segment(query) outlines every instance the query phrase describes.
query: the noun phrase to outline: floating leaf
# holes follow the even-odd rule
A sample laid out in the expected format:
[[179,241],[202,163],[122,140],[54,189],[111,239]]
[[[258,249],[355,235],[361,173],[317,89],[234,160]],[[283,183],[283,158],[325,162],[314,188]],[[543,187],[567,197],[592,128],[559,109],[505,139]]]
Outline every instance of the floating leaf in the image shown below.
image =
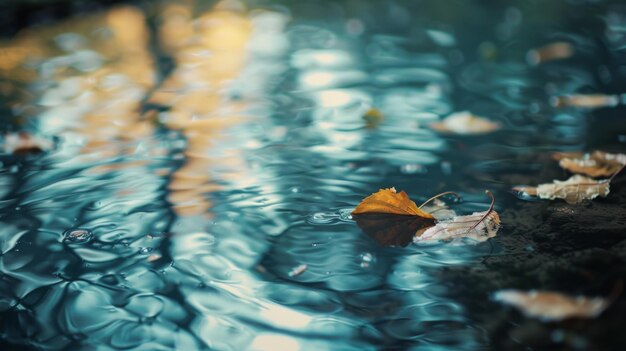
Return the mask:
[[413,201],[409,199],[407,194],[403,191],[399,193],[393,188],[382,189],[366,198],[356,207],[352,214],[359,227],[367,234],[374,238],[379,244],[387,246],[405,246],[410,242],[417,231],[434,225],[435,219],[432,215],[420,209]]
[[[492,199],[491,205],[487,211],[474,213],[467,216],[458,216],[437,198],[450,194],[460,197],[457,193],[451,192],[442,193],[431,198],[419,207],[403,192],[397,193],[393,187],[389,189],[382,189],[362,201],[352,214],[360,228],[382,245],[393,246],[406,246],[412,240],[416,242],[440,240],[451,240],[457,238],[469,238],[478,241],[484,241],[496,235],[500,225],[499,215],[493,209],[495,201],[492,192],[486,192]],[[431,210],[432,214],[425,212],[422,208]],[[435,226],[435,218],[434,214],[439,221]],[[432,202],[430,206],[425,205]]]
[[551,104],[555,107],[570,107],[568,106],[583,108],[588,108],[590,109],[604,107],[613,107],[619,105],[620,101],[620,97],[617,95],[589,94],[590,95],[576,94],[578,95],[573,95],[554,97],[551,100]]
[[577,296],[568,296],[557,292],[541,291],[536,291],[532,290],[527,292],[514,290],[503,290],[494,294],[494,300],[513,306],[520,310],[524,315],[546,321],[557,321],[569,318],[576,317],[589,318],[596,317],[604,311],[610,304],[610,300],[598,297],[592,298]]
[[430,124],[430,128],[436,131],[444,133],[449,133],[466,135],[475,134],[482,134],[492,132],[501,128],[501,125],[486,118],[474,115],[467,111],[455,113],[447,117],[441,122]]
[[493,209],[496,200],[490,191],[486,191],[486,194],[491,197],[492,201],[488,210],[483,212],[476,212],[470,215],[462,216],[453,216],[453,218],[439,222],[436,226],[424,229],[416,233],[414,240],[416,243],[430,241],[446,240],[447,241],[459,238],[468,238],[480,242],[485,241],[490,238],[495,236],[500,226],[500,219],[498,214]]
[[552,200],[557,198],[564,199],[567,203],[572,204],[580,203],[586,200],[591,200],[599,196],[606,197],[609,193],[610,179],[604,180],[595,180],[591,178],[579,175],[575,175],[564,181],[555,180],[553,183],[541,184],[537,187],[527,186],[521,186],[515,187],[512,189],[532,196],[536,196],[542,199],[548,199]]
[[434,217],[428,213],[418,208],[414,201],[409,199],[408,195],[402,190],[399,194],[394,187],[387,189],[382,189],[364,199],[355,209],[352,213],[354,215],[367,213],[388,214],[416,216],[434,220]]
[[626,164],[626,155],[622,154],[611,154],[600,151],[596,151],[592,153],[555,153],[553,157],[558,160],[561,167],[573,173],[584,174],[593,177],[599,177],[604,176],[609,177],[619,172]]
[[556,42],[534,49],[530,50],[527,54],[527,60],[529,64],[533,65],[537,65],[545,62],[559,59],[563,59],[571,57],[574,53],[574,47],[572,44],[565,42]]
[[362,117],[366,122],[366,127],[369,128],[373,128],[377,127],[380,122],[384,119],[384,116],[380,110],[374,107],[370,108],[364,113]]
[[500,226],[500,219],[497,211],[486,211],[482,212],[474,212],[473,214],[464,216],[456,216],[449,220],[439,222],[433,227],[428,228],[419,235],[414,238],[415,243],[430,241],[448,241],[460,238],[468,238],[480,242],[485,241],[492,237],[496,236]]
[[3,148],[4,152],[20,156],[24,156],[30,154],[35,154],[44,152],[52,148],[53,144],[52,141],[24,132],[6,134],[4,137]]

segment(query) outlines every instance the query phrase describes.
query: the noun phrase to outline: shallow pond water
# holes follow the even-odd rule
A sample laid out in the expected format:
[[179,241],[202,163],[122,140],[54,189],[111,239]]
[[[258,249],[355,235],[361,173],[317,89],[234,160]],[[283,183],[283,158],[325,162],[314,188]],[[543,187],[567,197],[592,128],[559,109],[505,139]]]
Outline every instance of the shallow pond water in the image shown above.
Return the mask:
[[[385,186],[405,190],[417,203],[448,189],[462,194],[463,202],[451,204],[459,214],[486,210],[490,203],[483,190],[494,191],[497,211],[520,210],[522,201],[508,190],[517,183],[551,181],[537,177],[550,162],[547,152],[577,150],[605,144],[624,150],[623,122],[615,122],[613,106],[600,114],[589,108],[556,106],[554,98],[577,93],[619,94],[625,73],[622,51],[626,41],[626,10],[622,5],[595,1],[486,3],[460,2],[253,2],[245,11],[239,3],[166,3],[119,7],[26,31],[3,43],[4,130],[27,130],[55,144],[43,154],[20,156],[0,154],[0,336],[9,349],[74,350],[470,350],[495,348],[494,339],[515,337],[493,335],[485,309],[508,309],[491,303],[489,291],[480,291],[468,305],[456,280],[443,279],[437,271],[479,265],[486,260],[536,249],[502,244],[519,223],[505,221],[497,237],[480,244],[446,243],[384,248],[362,233],[349,214],[362,198]],[[489,135],[458,137],[436,133],[427,126],[454,112],[467,110],[498,122],[503,128]],[[537,64],[531,49],[555,42],[571,42],[573,56]],[[385,117],[371,125],[362,117],[374,106]],[[584,334],[564,347],[588,346]]]

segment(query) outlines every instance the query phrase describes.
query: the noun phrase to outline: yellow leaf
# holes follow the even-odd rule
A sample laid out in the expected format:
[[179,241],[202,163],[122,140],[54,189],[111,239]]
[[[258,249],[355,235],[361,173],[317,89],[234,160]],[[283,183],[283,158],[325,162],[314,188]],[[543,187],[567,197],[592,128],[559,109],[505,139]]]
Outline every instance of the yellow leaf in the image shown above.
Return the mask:
[[415,203],[408,196],[403,190],[399,194],[394,187],[387,189],[382,189],[364,199],[355,209],[352,213],[353,215],[370,213],[402,215],[413,216],[417,216],[429,219],[435,219],[432,215],[419,209]]
[[384,116],[380,110],[374,107],[372,107],[365,112],[362,117],[366,122],[366,127],[372,129],[370,128],[375,128],[384,118]]

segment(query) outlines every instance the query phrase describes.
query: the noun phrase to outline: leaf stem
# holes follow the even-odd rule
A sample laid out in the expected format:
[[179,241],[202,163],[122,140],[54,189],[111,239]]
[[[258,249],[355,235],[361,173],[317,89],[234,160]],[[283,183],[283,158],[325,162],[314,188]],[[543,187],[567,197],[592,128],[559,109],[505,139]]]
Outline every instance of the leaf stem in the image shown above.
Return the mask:
[[495,202],[495,198],[493,194],[490,190],[485,190],[485,194],[491,198],[491,203],[489,208],[483,217],[466,232],[469,232],[473,230],[482,222],[488,217],[493,210]]
[[457,199],[461,199],[462,197],[458,193],[450,191],[447,191],[434,196],[427,200],[418,207],[420,209],[430,202],[435,200],[436,199],[446,195],[452,195],[456,197]]

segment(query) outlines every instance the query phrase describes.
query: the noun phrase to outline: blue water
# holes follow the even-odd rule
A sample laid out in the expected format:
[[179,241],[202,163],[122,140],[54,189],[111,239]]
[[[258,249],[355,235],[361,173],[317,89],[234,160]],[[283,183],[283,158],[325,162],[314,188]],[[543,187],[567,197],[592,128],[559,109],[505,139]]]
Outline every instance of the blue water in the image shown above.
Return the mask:
[[[444,190],[458,191],[465,200],[452,206],[459,214],[488,209],[485,188],[495,192],[498,212],[521,201],[510,194],[510,174],[526,176],[543,168],[542,160],[519,163],[518,156],[557,150],[578,150],[589,144],[591,109],[552,107],[550,97],[573,93],[603,92],[617,73],[609,66],[601,73],[590,71],[600,36],[610,55],[624,43],[625,12],[609,4],[562,4],[545,7],[537,2],[505,6],[394,2],[285,3],[254,4],[241,13],[236,5],[122,7],[64,24],[53,24],[9,40],[8,47],[24,47],[28,53],[3,77],[9,90],[5,130],[23,129],[53,142],[54,146],[42,154],[23,156],[0,154],[0,337],[10,344],[44,350],[471,350],[491,348],[490,336],[451,295],[455,282],[439,280],[432,272],[447,267],[472,265],[487,256],[507,254],[498,241],[510,231],[505,222],[497,237],[481,244],[383,247],[361,232],[349,213],[361,199],[382,187],[402,188],[418,203]],[[453,112],[466,110],[499,122],[504,128],[485,137],[441,136],[426,127]],[[574,43],[575,56],[535,66],[526,61],[526,51],[557,40]],[[368,128],[362,115],[373,106],[385,116],[375,128]],[[605,26],[604,30],[580,30],[579,23]]]

